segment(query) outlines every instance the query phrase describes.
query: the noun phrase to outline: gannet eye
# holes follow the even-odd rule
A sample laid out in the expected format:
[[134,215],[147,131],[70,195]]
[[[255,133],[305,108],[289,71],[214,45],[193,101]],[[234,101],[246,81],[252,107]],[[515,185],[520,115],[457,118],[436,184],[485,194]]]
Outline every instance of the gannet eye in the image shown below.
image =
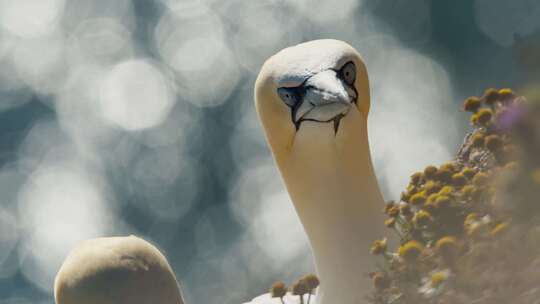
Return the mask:
[[342,78],[347,84],[352,85],[354,84],[356,77],[356,68],[354,63],[353,62],[349,62],[343,66],[340,71],[340,74]]
[[293,89],[295,88],[288,88],[282,87],[277,90],[279,96],[285,104],[289,105],[287,106],[293,107],[299,102],[300,98],[299,94]]

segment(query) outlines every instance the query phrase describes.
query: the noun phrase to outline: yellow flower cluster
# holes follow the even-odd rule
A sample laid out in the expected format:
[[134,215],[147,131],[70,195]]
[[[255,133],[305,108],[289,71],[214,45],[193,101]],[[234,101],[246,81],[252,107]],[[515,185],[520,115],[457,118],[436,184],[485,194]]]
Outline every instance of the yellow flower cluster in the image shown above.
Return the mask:
[[[370,299],[375,304],[501,303],[532,303],[540,298],[540,240],[540,153],[540,104],[533,107],[510,89],[487,89],[481,97],[470,97],[465,100],[462,109],[471,113],[472,131],[467,135],[454,160],[439,166],[427,166],[424,170],[412,174],[409,184],[398,202],[389,202],[384,211],[388,217],[385,224],[396,232],[402,241],[394,253],[387,247],[386,239],[375,241],[370,252],[385,259],[385,268],[373,274],[374,291]],[[511,284],[511,288],[502,291],[503,284]]]

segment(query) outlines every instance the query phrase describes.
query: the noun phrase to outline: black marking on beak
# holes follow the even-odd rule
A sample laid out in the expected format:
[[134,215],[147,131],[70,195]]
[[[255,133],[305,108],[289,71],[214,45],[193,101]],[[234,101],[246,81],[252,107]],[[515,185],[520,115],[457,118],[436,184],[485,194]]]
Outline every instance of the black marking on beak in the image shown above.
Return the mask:
[[[332,122],[334,129],[334,134],[337,135],[342,118],[344,118],[346,114],[339,114],[331,119],[323,121],[314,119],[310,119],[302,118],[296,120],[296,114],[299,108],[303,102],[310,102],[303,100],[306,90],[310,87],[305,87],[301,85],[301,86],[289,89],[289,94],[293,94],[296,102],[292,103],[285,103],[290,109],[291,120],[295,127],[295,131],[299,131],[302,122],[306,121],[310,121],[323,123],[327,123]],[[356,88],[353,86],[348,87],[354,91],[354,97],[351,101],[352,104],[357,105],[358,94]]]
[[281,99],[290,110],[291,120],[295,126],[295,130],[298,131],[301,124],[305,119],[300,119],[296,120],[296,115],[300,107],[304,101],[304,96],[306,95],[306,91],[311,87],[309,86],[305,86],[306,81],[310,78],[307,78],[303,83],[296,87],[284,87],[278,88],[278,94]]
[[350,86],[350,87],[354,92],[354,94],[355,92],[354,97],[352,101],[353,104],[357,105],[358,99],[358,92],[355,86],[353,85]]
[[345,115],[346,114],[340,114],[335,117],[334,116],[333,122],[334,130],[334,134],[337,135],[337,131],[338,132],[341,120]]
[[[328,123],[332,121],[335,135],[337,135],[341,120],[346,114],[343,113],[339,114],[328,120],[323,121],[319,120],[301,117],[297,119],[296,114],[303,102],[310,102],[303,99],[305,98],[306,93],[310,86],[306,86],[306,82],[310,79],[306,78],[298,87],[284,87],[278,88],[278,94],[286,106],[290,108],[291,120],[295,127],[297,133],[303,121],[311,121],[323,123]],[[347,67],[354,66],[353,62],[349,62],[340,70],[334,70],[340,79],[352,98],[351,103],[357,106],[358,100],[358,92],[354,84],[356,75],[353,75],[354,78],[347,79],[343,71]]]

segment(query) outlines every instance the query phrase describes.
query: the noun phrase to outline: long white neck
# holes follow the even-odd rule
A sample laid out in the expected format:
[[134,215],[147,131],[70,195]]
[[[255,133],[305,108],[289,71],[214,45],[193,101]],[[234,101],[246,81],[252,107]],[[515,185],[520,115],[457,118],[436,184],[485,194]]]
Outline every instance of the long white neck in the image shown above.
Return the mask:
[[375,263],[368,250],[372,242],[383,235],[383,202],[371,161],[367,132],[367,123],[358,111],[352,111],[343,119],[339,131],[335,136],[332,124],[310,123],[304,121],[288,153],[280,153],[275,155],[277,163],[288,190],[311,244],[321,285],[317,302],[324,304],[357,304],[366,302],[365,296],[373,287],[367,274],[374,268]]

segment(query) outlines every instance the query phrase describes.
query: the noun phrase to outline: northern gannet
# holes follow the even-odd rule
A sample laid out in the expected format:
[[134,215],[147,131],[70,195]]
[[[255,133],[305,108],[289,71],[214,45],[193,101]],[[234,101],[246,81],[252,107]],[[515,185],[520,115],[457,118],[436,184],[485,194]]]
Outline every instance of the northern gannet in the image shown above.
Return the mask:
[[369,252],[370,244],[384,233],[383,216],[381,211],[384,203],[373,168],[368,139],[367,121],[370,105],[369,81],[366,68],[360,54],[345,42],[334,40],[315,40],[284,49],[268,59],[261,69],[255,85],[255,100],[256,108],[274,158],[310,243],[321,283],[317,298],[317,304],[354,304],[365,303],[367,294],[372,285],[367,274],[375,263]]
[[[358,52],[345,42],[334,40],[315,40],[284,49],[267,60],[261,70],[255,85],[255,98],[256,108],[275,160],[310,242],[321,283],[316,302],[320,304],[363,304],[371,285],[367,273],[375,264],[369,253],[370,244],[383,234],[382,198],[372,165],[367,132],[367,121],[370,105],[369,83],[366,68]],[[55,282],[55,298],[57,304],[183,304],[181,293],[174,275],[164,256],[152,245],[136,237],[104,238],[85,241],[71,252],[58,273]],[[280,303],[266,295],[254,299],[253,303]],[[295,297],[287,296],[288,303],[295,302]]]

